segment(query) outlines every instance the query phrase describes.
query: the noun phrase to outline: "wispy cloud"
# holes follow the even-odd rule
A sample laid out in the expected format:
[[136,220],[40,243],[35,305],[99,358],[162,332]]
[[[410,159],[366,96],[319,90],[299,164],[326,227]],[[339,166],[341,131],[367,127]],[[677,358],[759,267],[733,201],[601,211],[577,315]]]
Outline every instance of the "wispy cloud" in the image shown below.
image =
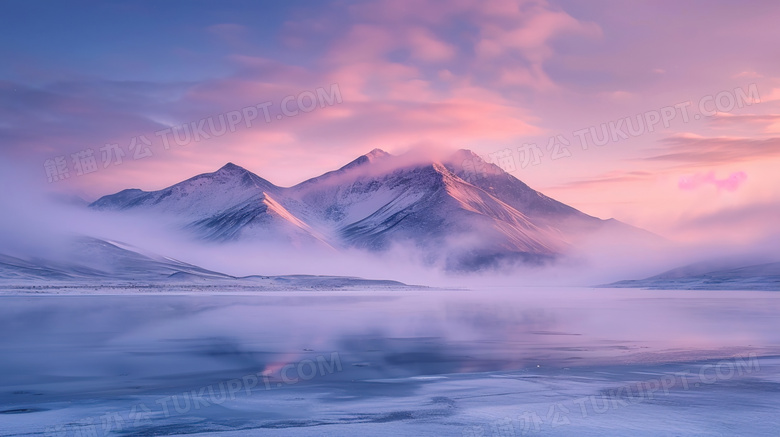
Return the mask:
[[780,133],[780,114],[743,114],[739,115],[725,114],[719,114],[709,119],[714,126],[731,130],[738,129],[742,129],[754,133],[760,133],[775,134]]
[[613,184],[621,184],[644,181],[656,177],[657,173],[646,171],[637,170],[635,171],[614,171],[598,175],[591,178],[587,178],[571,181],[555,187],[559,189],[589,189],[607,186]]
[[661,140],[662,148],[658,154],[645,158],[645,160],[673,163],[694,167],[708,166],[758,160],[780,156],[780,138],[775,137],[766,139],[761,139],[730,137],[707,137],[675,136]]
[[[132,186],[154,189],[234,161],[279,184],[288,185],[339,166],[375,147],[398,153],[422,144],[471,149],[482,155],[528,143],[545,144],[549,136],[628,117],[678,102],[693,101],[691,119],[626,141],[584,151],[572,145],[573,157],[555,163],[565,171],[559,175],[542,166],[525,169],[522,176],[527,183],[560,189],[575,202],[594,197],[603,206],[637,200],[658,202],[646,209],[675,211],[689,206],[690,198],[707,198],[708,207],[722,207],[723,198],[764,199],[757,189],[773,179],[759,163],[776,159],[780,153],[779,85],[766,43],[780,39],[780,27],[773,24],[780,2],[758,2],[747,8],[738,4],[694,2],[697,7],[652,1],[594,3],[536,0],[380,0],[355,2],[332,1],[229,5],[193,4],[184,9],[173,4],[108,6],[72,14],[69,6],[50,4],[51,14],[42,15],[19,3],[41,23],[42,34],[3,15],[0,20],[15,37],[0,41],[6,62],[0,67],[0,152],[46,182],[45,160],[62,155],[71,164],[71,153],[115,142],[126,148],[133,137],[168,128],[270,101],[277,110],[284,97],[338,83],[344,103],[263,124],[165,150],[156,142],[152,155],[60,183],[97,195]],[[762,102],[702,120],[694,120],[697,98],[757,83]],[[714,190],[678,190],[678,177],[713,172],[723,178],[737,170],[750,174],[750,182],[734,192],[716,194]]]

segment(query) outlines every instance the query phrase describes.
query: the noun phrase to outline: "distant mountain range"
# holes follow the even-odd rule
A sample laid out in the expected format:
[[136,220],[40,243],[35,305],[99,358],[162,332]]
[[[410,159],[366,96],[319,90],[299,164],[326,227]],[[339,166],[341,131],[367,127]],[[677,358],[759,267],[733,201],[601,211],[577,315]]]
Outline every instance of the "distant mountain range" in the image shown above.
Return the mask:
[[780,262],[773,262],[745,265],[741,264],[735,265],[734,261],[728,262],[702,262],[674,269],[655,276],[638,280],[625,280],[606,285],[603,287],[618,288],[633,288],[683,290],[747,290],[780,291]]
[[237,165],[229,163],[214,172],[199,175],[159,191],[125,190],[101,198],[88,206],[97,210],[125,211],[145,215],[158,214],[168,216],[199,239],[223,242],[242,241],[336,250],[359,248],[374,252],[382,252],[397,247],[411,248],[422,253],[426,262],[442,264],[447,270],[473,271],[515,262],[544,263],[565,254],[581,240],[598,233],[621,239],[655,240],[655,235],[612,219],[604,220],[589,215],[546,196],[468,150],[460,150],[443,159],[414,161],[376,149],[340,168],[288,188],[280,187]]
[[189,291],[194,286],[208,287],[213,286],[222,291],[232,285],[247,290],[261,290],[265,291],[286,290],[390,289],[423,288],[418,286],[408,286],[400,282],[388,280],[371,280],[353,277],[299,275],[269,276],[256,275],[237,277],[213,271],[141,250],[118,242],[101,240],[89,237],[78,237],[70,240],[66,247],[62,247],[60,255],[37,256],[33,257],[0,255],[0,291],[15,290],[43,292],[48,289],[99,287],[103,290],[136,288],[140,286],[173,287],[180,285]]
[[60,253],[53,253],[31,257],[0,254],[0,280],[15,282],[23,282],[31,280],[66,281],[154,281],[166,280],[177,276],[183,276],[219,279],[227,279],[231,277],[172,259],[148,253],[144,254],[140,250],[115,242],[110,242],[88,237],[79,237],[71,239]]

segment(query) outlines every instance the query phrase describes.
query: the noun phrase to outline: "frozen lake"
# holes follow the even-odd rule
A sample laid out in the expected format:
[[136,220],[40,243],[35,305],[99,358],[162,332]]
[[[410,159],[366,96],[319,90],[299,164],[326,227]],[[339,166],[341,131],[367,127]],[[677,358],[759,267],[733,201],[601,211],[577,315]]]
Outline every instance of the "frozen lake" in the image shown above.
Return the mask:
[[569,435],[775,435],[780,426],[780,293],[764,292],[532,288],[517,287],[465,291],[266,293],[99,295],[3,295],[0,300],[0,436],[203,435],[429,435],[480,436]]

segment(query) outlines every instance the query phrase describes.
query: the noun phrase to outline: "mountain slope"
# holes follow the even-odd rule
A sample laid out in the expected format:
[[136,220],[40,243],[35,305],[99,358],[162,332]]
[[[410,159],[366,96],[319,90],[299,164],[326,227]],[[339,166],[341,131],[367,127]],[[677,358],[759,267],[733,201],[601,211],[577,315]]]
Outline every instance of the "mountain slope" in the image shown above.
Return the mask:
[[0,292],[17,292],[54,293],[91,290],[98,291],[135,292],[139,287],[148,287],[153,291],[178,290],[189,292],[194,290],[211,289],[222,292],[232,286],[240,291],[328,290],[347,289],[417,289],[425,287],[407,285],[400,282],[388,280],[374,280],[353,277],[298,275],[235,277],[141,250],[122,243],[87,237],[78,237],[69,240],[63,247],[51,248],[47,256],[15,256],[0,253]]
[[[343,202],[339,205],[346,213],[339,223],[338,231],[342,241],[349,245],[374,249],[385,249],[395,244],[409,243],[429,254],[444,252],[447,267],[461,270],[479,268],[487,261],[502,255],[522,255],[530,258],[551,256],[563,248],[563,243],[550,233],[535,226],[525,215],[480,189],[461,180],[439,163],[394,172],[382,178],[365,181],[359,185],[374,194],[367,199],[382,199],[382,204],[372,212],[370,208],[361,208],[360,202]],[[361,219],[354,209],[370,213]],[[350,193],[360,192],[354,184],[348,188]]]
[[177,274],[186,274],[193,277],[217,279],[228,279],[230,276],[171,259],[152,254],[141,253],[138,249],[115,242],[111,242],[82,236],[73,240],[64,251],[44,257],[20,257],[0,254],[0,279],[7,281],[46,280],[76,281],[80,280],[119,281],[159,281],[166,280]]
[[102,197],[89,206],[95,209],[128,211],[164,215],[175,218],[183,228],[190,230],[203,239],[221,241],[236,240],[247,238],[270,242],[280,242],[304,246],[310,244],[327,246],[321,237],[315,235],[307,225],[296,218],[272,197],[284,190],[231,162],[214,172],[202,174],[161,190],[149,192],[133,189]]
[[300,247],[357,248],[373,251],[384,251],[399,246],[420,251],[427,262],[440,263],[453,270],[474,270],[508,261],[543,262],[564,253],[584,235],[596,232],[631,228],[614,221],[598,219],[541,194],[499,168],[480,161],[481,165],[492,166],[490,171],[480,177],[469,174],[462,163],[480,158],[464,149],[442,159],[407,159],[376,149],[337,169],[288,188],[278,187],[240,167],[230,164],[213,173],[204,174],[159,191],[126,190],[100,199],[90,206],[97,209],[163,214],[177,217],[184,228],[192,231],[201,238],[220,241],[282,242]]
[[157,212],[180,214],[196,217],[209,215],[260,196],[263,192],[276,193],[280,188],[231,162],[214,172],[199,175],[162,190],[150,192],[135,189],[125,190],[110,196],[105,196],[90,205],[95,209],[118,209],[123,210],[140,208]]
[[620,281],[604,286],[612,288],[637,288],[691,290],[751,290],[780,291],[780,262],[765,263],[752,265],[741,265],[737,267],[714,264],[710,262],[690,265],[671,270],[655,276],[639,280],[628,280]]
[[[517,210],[529,212],[530,219],[539,226],[564,227],[568,228],[575,227],[585,230],[594,229],[605,221],[588,215],[574,208],[557,201],[535,190],[494,164],[484,162],[479,156],[468,150],[459,150],[446,161],[447,168],[459,177],[468,181],[475,186],[500,199]],[[478,166],[485,166],[485,170],[477,175],[470,173],[468,167],[463,163],[474,163]]]

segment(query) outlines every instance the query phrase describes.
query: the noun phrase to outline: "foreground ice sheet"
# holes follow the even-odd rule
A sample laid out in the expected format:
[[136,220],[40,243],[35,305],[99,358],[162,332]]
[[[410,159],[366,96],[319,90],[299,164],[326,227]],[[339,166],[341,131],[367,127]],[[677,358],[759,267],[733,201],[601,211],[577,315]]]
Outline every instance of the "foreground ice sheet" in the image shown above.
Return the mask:
[[4,295],[0,307],[0,435],[102,436],[107,435],[422,435],[491,436],[542,435],[773,435],[780,426],[780,322],[780,295],[768,292],[715,292],[516,288],[471,291],[377,292],[150,295]]

